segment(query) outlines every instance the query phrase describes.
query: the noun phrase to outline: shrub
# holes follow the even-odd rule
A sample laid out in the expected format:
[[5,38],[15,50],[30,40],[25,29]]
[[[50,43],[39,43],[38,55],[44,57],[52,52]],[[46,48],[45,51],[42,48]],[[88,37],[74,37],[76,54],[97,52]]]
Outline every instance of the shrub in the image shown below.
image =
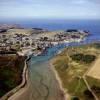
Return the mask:
[[95,43],[94,46],[95,48],[100,49],[100,43]]
[[83,62],[89,64],[87,63],[92,63],[95,59],[96,57],[93,55],[88,55],[90,54],[85,55],[81,53],[77,54],[74,54],[69,57],[73,58],[71,59],[76,61],[79,62]]
[[79,100],[79,98],[77,97],[73,97],[72,100]]
[[18,55],[14,56],[4,56],[0,57],[0,98],[2,96],[9,91],[21,83],[22,79],[22,71],[24,66],[24,62],[25,58],[20,56],[16,56]]
[[67,69],[68,68],[68,64],[66,60],[62,58],[61,60],[56,61],[56,68],[60,70],[61,71],[63,71]]
[[94,96],[92,94],[89,90],[85,90],[84,92],[84,96],[85,94],[86,98],[93,99],[94,100]]
[[100,87],[94,85],[90,88],[96,93],[99,93],[100,95]]

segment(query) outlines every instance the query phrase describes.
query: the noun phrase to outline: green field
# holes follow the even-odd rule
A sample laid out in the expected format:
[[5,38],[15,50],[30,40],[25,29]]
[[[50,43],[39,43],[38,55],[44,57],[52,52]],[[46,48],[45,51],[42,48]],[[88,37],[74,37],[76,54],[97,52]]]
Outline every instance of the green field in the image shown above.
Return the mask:
[[25,58],[17,55],[13,55],[9,56],[8,55],[6,56],[0,56],[0,98],[2,96],[9,91],[14,88],[21,83],[22,80],[22,76],[20,75],[22,75],[22,71],[24,66],[24,62]]
[[95,79],[92,77],[87,76],[86,78],[88,83],[89,84],[91,88],[97,96],[100,100],[100,80],[96,79]]
[[93,63],[96,59],[100,53],[99,48],[97,48],[98,46],[91,44],[92,45],[81,46],[65,48],[63,52],[55,57],[53,60],[53,64],[59,75],[62,81],[63,85],[63,86],[68,92],[72,97],[73,98],[72,100],[76,99],[74,98],[81,100],[94,100],[93,96],[89,90],[88,89],[83,79],[83,76],[88,69],[91,68],[91,67]]

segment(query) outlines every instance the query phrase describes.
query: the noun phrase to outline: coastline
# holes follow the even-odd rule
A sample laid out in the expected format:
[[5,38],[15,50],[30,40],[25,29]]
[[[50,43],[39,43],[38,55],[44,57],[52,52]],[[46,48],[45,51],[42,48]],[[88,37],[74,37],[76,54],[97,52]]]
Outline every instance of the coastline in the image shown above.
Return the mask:
[[[23,95],[23,93],[28,91],[26,90],[28,90],[30,86],[27,87],[27,84],[30,84],[29,79],[28,71],[29,73],[27,65],[27,59],[23,62],[25,62],[25,65],[23,69],[22,78],[22,83],[16,87],[12,90],[8,92],[8,93],[3,96],[4,97],[0,99],[3,100],[20,100],[18,99],[14,99],[17,98],[22,97],[21,92]],[[65,100],[70,100],[70,94],[66,93],[68,92],[63,88],[62,82],[60,78],[58,73],[53,65],[53,60],[51,59],[49,63],[51,67],[51,69],[54,73],[57,80],[59,84],[59,86],[61,90],[63,93]],[[60,52],[58,54],[62,52],[60,50]],[[6,96],[7,99],[5,99]],[[26,94],[28,94],[27,92]]]
[[50,60],[49,64],[50,64],[51,69],[54,73],[57,80],[59,84],[59,86],[61,90],[63,93],[65,100],[70,100],[71,99],[70,95],[63,87],[62,81],[61,80],[59,76],[57,71],[56,70],[53,65],[53,60]]
[[[11,97],[10,96],[8,100],[31,100],[31,95],[30,91],[31,93],[30,89],[31,91],[31,82],[29,77],[28,74],[29,71],[27,69],[26,77],[26,81],[27,83],[23,86],[25,87],[21,88],[16,92],[15,91],[15,95],[14,93]],[[62,86],[62,83],[57,72],[52,64],[51,60],[49,61],[48,62],[48,67],[50,67],[51,70],[54,74],[59,86],[60,91],[61,89],[61,94],[64,99],[65,100],[70,100],[70,95],[66,92]],[[32,100],[36,100],[34,99],[32,99]],[[50,65],[51,66],[49,66],[49,65]]]
[[[26,99],[31,100],[30,97],[31,81],[30,83],[30,81],[28,72],[29,72],[27,68],[26,73],[26,82],[22,88],[21,88],[13,94],[13,95],[8,98],[8,100],[28,100]],[[51,71],[53,72],[57,81],[59,85],[60,90],[62,91],[62,95],[64,98],[64,100],[70,100],[70,96],[67,92],[63,87],[62,83],[59,76],[52,63],[52,61],[51,59],[48,63],[50,66]]]
[[27,64],[25,59],[24,63],[25,63],[22,74],[22,82],[16,87],[7,93],[2,97],[1,96],[0,100],[13,100],[15,99],[10,99],[13,95],[17,93],[18,91],[26,86],[28,77],[28,69]]

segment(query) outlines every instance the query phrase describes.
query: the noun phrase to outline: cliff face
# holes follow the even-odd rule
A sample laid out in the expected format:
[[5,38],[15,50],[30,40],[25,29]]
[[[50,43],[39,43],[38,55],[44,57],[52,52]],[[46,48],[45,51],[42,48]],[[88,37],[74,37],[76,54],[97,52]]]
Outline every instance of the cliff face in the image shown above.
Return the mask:
[[0,56],[0,98],[2,96],[9,91],[14,88],[21,83],[22,79],[22,75],[21,77],[24,65],[24,62],[25,58],[21,56],[15,55],[8,55],[6,56]]

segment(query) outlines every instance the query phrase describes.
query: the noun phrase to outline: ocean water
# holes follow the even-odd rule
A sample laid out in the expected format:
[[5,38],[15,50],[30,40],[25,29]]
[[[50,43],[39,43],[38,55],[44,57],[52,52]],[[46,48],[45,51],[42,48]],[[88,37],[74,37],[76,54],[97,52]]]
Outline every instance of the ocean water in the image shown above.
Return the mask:
[[57,19],[58,20],[50,19],[11,19],[9,20],[0,20],[0,24],[4,23],[11,24],[18,24],[25,28],[35,28],[33,27],[37,28],[41,28],[46,29],[51,31],[58,30],[74,29],[79,29],[86,30],[90,31],[91,36],[87,39],[98,40],[100,40],[100,20],[71,20]]
[[[33,56],[29,62],[29,68],[30,74],[32,85],[32,91],[33,97],[31,97],[32,100],[34,96],[35,98],[36,96],[37,94],[39,98],[34,99],[37,100],[65,100],[64,97],[61,96],[61,94],[63,94],[60,89],[59,85],[55,78],[55,76],[51,69],[51,66],[50,66],[48,61],[54,57],[56,53],[60,50],[63,50],[64,47],[69,46],[65,44],[60,44],[62,45],[58,45],[48,49],[46,54],[40,56],[34,57]],[[34,27],[42,28],[50,30],[59,30],[74,29],[72,28],[77,29],[87,30],[90,31],[91,35],[88,37],[87,38],[85,42],[86,43],[92,40],[92,41],[99,40],[100,40],[100,21],[87,21],[89,20],[79,21],[80,20],[76,21],[75,20],[73,21],[55,20],[46,20],[48,21],[44,20],[45,21],[41,20],[39,20],[41,21],[37,20],[39,21],[35,21],[25,24],[26,22],[23,24],[22,22],[22,26],[23,26],[27,28]],[[80,45],[80,43],[78,44],[79,43],[74,43],[69,45]],[[44,87],[42,83],[44,83],[45,85],[45,87]],[[46,96],[41,96],[44,95]],[[36,95],[34,95],[35,93]],[[42,82],[41,81],[42,79]]]
[[[28,63],[29,67],[29,74],[31,82],[32,87],[31,88],[29,94],[29,100],[64,100],[64,97],[62,95],[62,91],[60,89],[58,82],[55,77],[55,75],[51,69],[51,67],[48,61],[57,54],[58,51],[63,49],[63,48],[67,46],[63,44],[64,45],[59,45],[48,49],[47,54],[35,57],[33,55],[32,57]],[[24,20],[4,20],[0,21],[1,25],[2,23],[13,24],[18,24],[22,26],[22,27],[29,28],[40,28],[47,29],[51,31],[59,30],[76,29],[89,30],[91,35],[86,39],[86,42],[93,41],[97,40],[96,41],[100,40],[100,21],[98,20],[38,20],[26,19],[28,20],[22,19]],[[75,44],[70,44],[73,45],[79,45],[76,43],[77,44],[73,43]],[[21,95],[22,97],[24,96],[22,95]],[[20,99],[23,100],[25,99]]]

